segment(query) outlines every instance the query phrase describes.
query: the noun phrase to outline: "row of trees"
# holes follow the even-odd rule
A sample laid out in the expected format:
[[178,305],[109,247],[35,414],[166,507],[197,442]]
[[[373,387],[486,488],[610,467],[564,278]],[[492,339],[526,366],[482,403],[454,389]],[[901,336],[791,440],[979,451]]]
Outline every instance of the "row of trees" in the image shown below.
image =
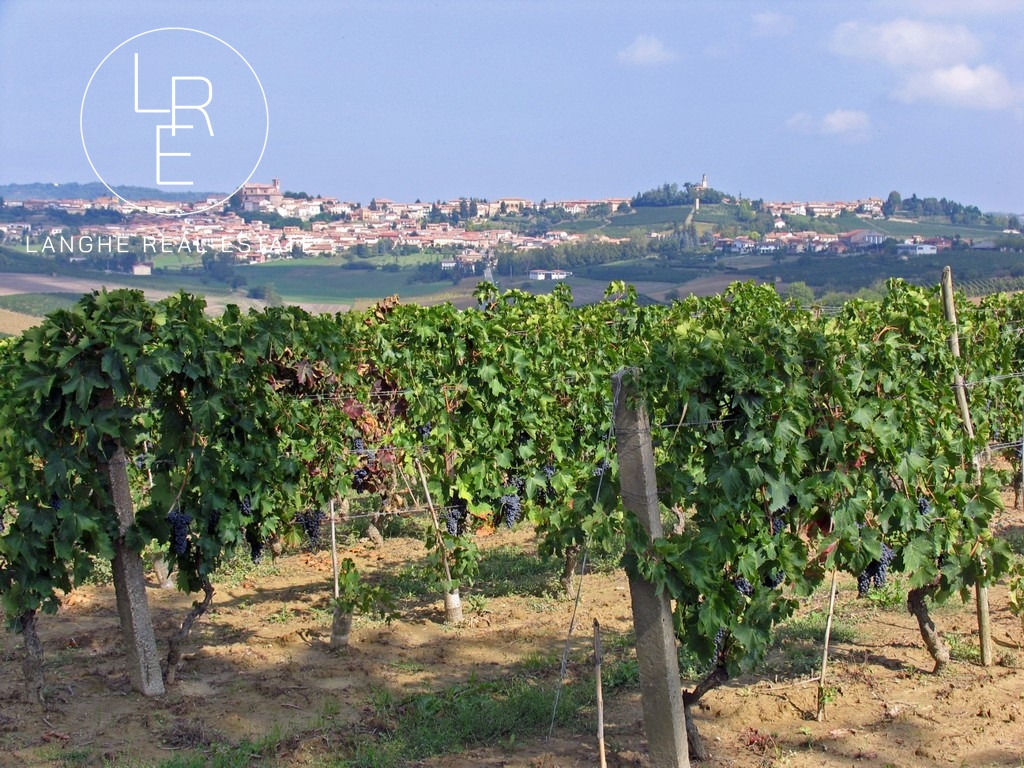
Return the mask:
[[725,198],[725,194],[712,188],[689,183],[685,183],[681,189],[677,183],[666,183],[661,186],[644,192],[639,192],[630,200],[633,208],[650,207],[661,207],[687,205],[693,205],[698,198],[703,203],[720,203]]
[[891,191],[883,205],[882,213],[886,216],[895,216],[904,215],[916,218],[927,217],[946,217],[953,225],[982,226],[992,226],[1020,230],[1020,218],[1015,215],[984,213],[975,205],[966,205],[944,198],[927,197],[919,198],[915,193],[906,199],[897,191]]

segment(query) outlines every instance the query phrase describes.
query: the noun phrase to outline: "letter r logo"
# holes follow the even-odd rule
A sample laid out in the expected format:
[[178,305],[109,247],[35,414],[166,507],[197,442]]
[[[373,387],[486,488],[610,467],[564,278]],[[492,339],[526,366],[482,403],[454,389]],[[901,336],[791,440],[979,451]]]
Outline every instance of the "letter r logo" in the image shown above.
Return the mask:
[[83,96],[79,122],[84,151],[97,177],[116,196],[128,204],[140,205],[118,193],[112,184],[179,189],[185,186],[197,191],[185,193],[204,201],[204,208],[181,212],[170,212],[163,215],[181,216],[218,207],[252,178],[262,158],[269,134],[269,112],[263,87],[251,65],[235,48],[217,37],[195,29],[170,27],[146,31],[124,41],[106,55],[92,74]]

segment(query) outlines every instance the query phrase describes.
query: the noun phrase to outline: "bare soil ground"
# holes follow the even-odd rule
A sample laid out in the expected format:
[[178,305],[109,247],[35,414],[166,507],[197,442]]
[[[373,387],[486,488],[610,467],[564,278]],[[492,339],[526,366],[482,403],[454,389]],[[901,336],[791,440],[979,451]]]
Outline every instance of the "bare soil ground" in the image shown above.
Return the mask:
[[[0,762],[1,766],[157,765],[191,749],[279,734],[275,756],[252,759],[252,765],[296,766],[322,764],[342,743],[382,728],[373,699],[441,689],[471,677],[494,679],[526,659],[548,658],[556,671],[574,607],[571,600],[514,593],[473,601],[465,590],[466,622],[460,627],[444,626],[441,600],[403,600],[400,618],[390,624],[357,617],[350,648],[335,655],[328,650],[330,561],[328,552],[288,554],[269,566],[219,582],[212,612],[200,620],[187,647],[178,682],[161,698],[145,699],[129,690],[112,587],[87,587],[70,594],[58,615],[41,618],[50,709],[27,705],[21,694],[20,637],[0,635]],[[836,621],[843,641],[833,643],[828,679],[831,698],[824,723],[814,719],[821,638],[785,632],[760,671],[708,694],[696,717],[712,754],[709,766],[1019,766],[1024,764],[1024,663],[1021,622],[1009,612],[1005,586],[995,587],[991,596],[997,665],[986,669],[967,659],[977,640],[973,606],[956,602],[934,609],[937,624],[951,642],[957,659],[946,674],[935,676],[913,618],[900,607],[886,608],[857,598],[853,580],[842,581]],[[530,736],[413,764],[443,768],[479,766],[598,766],[595,727]],[[600,620],[607,639],[628,633],[632,622],[625,577],[616,572],[585,576],[570,652],[580,665],[588,662],[593,618]],[[641,706],[635,685],[607,693],[605,720],[609,766],[647,765]],[[365,542],[352,543],[346,551],[366,574],[393,573],[424,557],[420,541],[397,537],[379,549]],[[190,597],[154,587],[149,594],[159,638],[163,641],[189,609]],[[480,538],[482,549],[512,546],[533,557],[533,533],[522,529]],[[822,589],[800,611],[802,617],[826,611],[828,595]],[[1023,531],[1019,514],[1004,521],[1013,536]]]

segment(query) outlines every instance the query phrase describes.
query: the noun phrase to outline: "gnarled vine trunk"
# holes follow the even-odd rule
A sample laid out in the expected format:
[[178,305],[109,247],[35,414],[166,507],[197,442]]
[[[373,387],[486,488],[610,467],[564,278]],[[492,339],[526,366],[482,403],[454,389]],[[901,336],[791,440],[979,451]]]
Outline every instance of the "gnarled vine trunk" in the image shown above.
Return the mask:
[[572,595],[573,576],[577,569],[581,550],[581,546],[577,544],[566,547],[562,573],[560,577],[559,582],[562,591],[567,597]]
[[939,634],[928,610],[927,599],[937,588],[938,584],[934,582],[925,586],[912,589],[908,592],[907,605],[909,611],[917,619],[920,631],[925,644],[935,663],[933,673],[938,674],[944,671],[950,660],[950,650]]
[[689,756],[693,761],[704,761],[709,758],[709,754],[704,744],[692,715],[692,708],[697,705],[702,697],[707,693],[720,686],[728,680],[728,673],[723,665],[718,665],[690,691],[683,691],[683,699],[685,722]]
[[204,577],[202,584],[204,595],[204,600],[194,602],[192,608],[177,631],[170,636],[165,679],[166,685],[173,685],[176,678],[176,670],[181,658],[181,647],[189,636],[194,622],[205,613],[212,601],[214,590],[208,577]]
[[26,695],[29,701],[37,703],[41,706],[45,706],[43,668],[43,647],[38,635],[36,626],[37,618],[35,609],[24,612],[20,617],[20,627],[24,638],[25,656],[23,662],[23,670]]

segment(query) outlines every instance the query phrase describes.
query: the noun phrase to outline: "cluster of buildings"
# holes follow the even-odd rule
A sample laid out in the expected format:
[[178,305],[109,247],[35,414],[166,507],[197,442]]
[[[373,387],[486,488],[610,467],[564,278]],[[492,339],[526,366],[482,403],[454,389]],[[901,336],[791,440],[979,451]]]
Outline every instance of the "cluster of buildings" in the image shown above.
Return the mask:
[[854,201],[802,202],[768,202],[764,204],[765,210],[780,220],[783,216],[806,216],[818,218],[836,218],[845,212],[857,214],[868,217],[879,218],[883,217],[883,206],[885,201],[880,198],[873,197]]
[[[287,258],[300,251],[306,255],[328,255],[359,246],[387,253],[406,245],[420,250],[453,249],[461,254],[442,263],[444,269],[473,265],[500,244],[516,248],[546,247],[579,239],[578,235],[555,229],[540,236],[526,236],[505,228],[477,226],[473,224],[498,214],[515,213],[528,209],[560,208],[571,214],[581,214],[596,206],[616,207],[630,199],[572,200],[539,203],[523,198],[425,203],[400,203],[380,197],[366,206],[333,198],[285,195],[277,178],[269,184],[251,183],[241,187],[234,207],[224,203],[208,208],[214,201],[184,204],[150,200],[132,204],[110,196],[94,200],[30,201],[7,203],[29,212],[56,208],[71,213],[83,213],[91,209],[109,209],[130,215],[121,223],[81,225],[77,237],[63,236],[64,226],[54,226],[42,232],[26,221],[0,224],[0,234],[9,240],[22,241],[34,252],[76,254],[142,252],[143,259],[135,269],[143,275],[153,268],[149,258],[158,254],[183,253],[234,252],[240,262],[257,263],[276,258]],[[274,228],[257,219],[246,221],[246,212],[263,212],[304,221],[305,226],[289,225]]]
[[[232,252],[240,263],[254,263],[301,254],[327,255],[361,247],[376,253],[401,252],[402,248],[456,252],[441,261],[441,269],[469,268],[473,271],[498,245],[516,249],[547,247],[580,239],[579,235],[555,229],[537,237],[481,223],[497,215],[556,207],[576,216],[598,208],[610,212],[631,201],[628,197],[591,200],[534,201],[522,198],[402,203],[375,197],[368,206],[332,198],[284,193],[277,177],[270,183],[246,183],[229,204],[212,200],[185,205],[160,201],[126,202],[115,197],[81,200],[9,202],[8,206],[21,206],[26,212],[56,208],[75,214],[94,209],[109,209],[130,215],[119,223],[82,225],[76,239],[65,235],[63,226],[40,231],[26,221],[0,224],[0,237],[23,242],[33,251],[82,259],[97,253],[142,253],[135,266],[136,273],[147,275],[157,254]],[[784,216],[833,218],[849,210],[866,221],[883,216],[881,197],[847,202],[767,202],[763,207],[776,218],[776,230],[761,237],[717,237],[713,248],[720,253],[840,253],[867,249],[883,244],[887,235],[867,228],[840,234],[785,230]],[[899,247],[906,256],[933,254],[953,245],[947,238],[916,239]],[[262,212],[302,221],[305,226],[289,225],[273,227],[257,219],[246,220],[245,213]],[[572,274],[558,270],[533,270],[531,280],[563,280]]]
[[[839,255],[849,252],[862,251],[880,247],[890,236],[872,229],[855,229],[848,232],[838,234],[809,231],[768,233],[758,240],[745,236],[733,238],[717,238],[713,249],[722,253],[737,254],[759,253],[764,254],[786,253],[790,254],[813,253],[825,253]],[[953,241],[944,237],[928,237],[924,238],[914,238],[897,246],[898,255],[915,256],[934,255],[953,246]]]

